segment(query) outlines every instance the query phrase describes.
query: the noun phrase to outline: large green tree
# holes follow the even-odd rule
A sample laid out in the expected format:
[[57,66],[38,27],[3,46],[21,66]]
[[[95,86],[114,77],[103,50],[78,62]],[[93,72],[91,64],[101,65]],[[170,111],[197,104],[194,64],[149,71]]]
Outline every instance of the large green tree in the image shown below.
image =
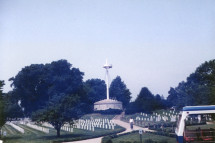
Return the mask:
[[169,107],[170,106],[173,106],[177,103],[178,99],[177,94],[174,88],[171,87],[168,93],[169,95],[167,98],[168,103],[170,103]]
[[20,107],[18,103],[18,98],[17,100],[13,94],[13,91],[9,91],[11,92],[5,93],[4,99],[5,103],[5,113],[7,117],[7,120],[10,121],[17,118],[21,118],[25,116],[24,115],[22,109],[25,109],[21,107]]
[[161,96],[159,94],[153,95],[150,90],[146,87],[143,87],[135,100],[135,101],[129,103],[128,108],[127,106],[126,113],[129,114],[133,114],[139,112],[144,112],[149,113],[155,110],[162,109],[163,109],[167,107],[167,101]]
[[46,72],[44,80],[48,88],[47,89],[48,101],[45,107],[40,110],[39,110],[33,114],[32,119],[35,121],[39,121],[48,122],[54,126],[54,127],[57,131],[57,135],[59,138],[60,134],[60,128],[66,123],[70,123],[75,119],[77,119],[81,114],[82,116],[82,108],[84,111],[84,102],[82,101],[84,94],[82,93],[83,87],[83,73],[79,71],[79,69],[70,67],[73,66],[65,60],[59,60],[61,61],[56,61],[45,65]]
[[88,109],[89,112],[92,112],[93,110],[94,103],[98,101],[106,98],[106,88],[105,81],[100,79],[91,79],[87,80],[84,84],[84,88],[86,93],[86,100],[87,98],[86,102],[89,108]]
[[163,109],[164,107],[164,102],[165,100],[161,98],[162,97],[158,94],[157,93],[154,97],[153,110],[159,109]]
[[85,105],[86,104],[83,89],[83,72],[79,71],[79,69],[72,67],[72,65],[65,60],[58,60],[60,61],[55,61],[49,64],[41,65],[31,65],[24,68],[20,71],[16,77],[11,79],[12,83],[14,87],[13,95],[17,100],[21,100],[21,106],[25,108],[25,115],[30,115],[34,112],[32,119],[39,122],[41,121],[48,122],[54,126],[57,131],[57,136],[60,136],[60,129],[62,125],[68,122],[72,122],[73,120],[77,118],[83,113]]
[[151,112],[153,110],[154,102],[154,96],[149,90],[147,87],[143,87],[140,92],[135,101],[134,102],[134,103],[136,107],[136,112]]
[[[4,81],[1,81],[0,79],[0,132],[2,127],[5,123],[6,121],[5,110],[4,112],[5,103],[3,99],[3,90],[2,89],[4,85]],[[0,138],[1,136],[1,131],[0,133]]]
[[32,120],[38,122],[47,122],[49,123],[56,129],[57,133],[57,137],[60,137],[60,130],[62,126],[66,123],[72,124],[74,120],[78,119],[80,116],[84,114],[83,109],[85,105],[84,104],[81,100],[81,96],[77,94],[74,94],[70,95],[64,95],[60,96],[56,95],[51,98],[46,107],[37,111],[32,114]]
[[120,76],[117,76],[112,82],[110,86],[110,97],[113,98],[117,99],[117,100],[122,102],[123,103],[123,107],[126,108],[130,101],[131,97],[130,95],[131,95],[130,91],[129,90],[126,86],[124,82],[122,81]]
[[48,94],[47,90],[50,85],[47,82],[48,79],[47,76],[48,73],[45,71],[49,70],[42,64],[32,64],[32,65],[24,67],[15,77],[9,79],[13,82],[12,83],[11,86],[14,88],[12,92],[13,92],[12,96],[14,96],[10,99],[16,99],[17,101],[15,101],[16,103],[19,101],[17,100],[21,100],[21,105],[24,109],[25,107],[25,113],[28,117],[33,111],[35,111],[39,109],[43,106],[44,106],[48,99]]
[[18,100],[21,100],[21,106],[24,107],[25,114],[26,116],[30,116],[32,112],[39,110],[37,109],[42,109],[51,98],[56,95],[60,96],[61,95],[74,94],[79,91],[82,86],[83,73],[79,71],[79,69],[71,67],[73,66],[65,60],[58,60],[60,61],[55,61],[49,64],[33,64],[29,66],[24,67],[16,76],[10,79],[12,81],[12,85],[14,88],[13,92],[13,96]]
[[178,86],[177,87],[173,89],[171,88],[169,92],[168,100],[172,102],[171,103],[179,108],[182,108],[183,106],[192,105],[214,105],[215,103],[215,60],[211,60],[211,61],[206,62],[201,65],[198,67],[197,68],[194,73],[190,74],[190,76],[188,77],[186,82],[180,82]]

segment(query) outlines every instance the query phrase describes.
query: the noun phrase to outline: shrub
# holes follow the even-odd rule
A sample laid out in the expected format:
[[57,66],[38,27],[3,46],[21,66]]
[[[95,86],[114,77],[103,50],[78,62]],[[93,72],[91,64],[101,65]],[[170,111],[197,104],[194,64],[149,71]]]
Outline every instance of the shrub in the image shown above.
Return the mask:
[[109,143],[107,142],[111,140],[112,143],[111,137],[109,136],[104,137],[102,139],[102,143]]
[[95,111],[95,113],[98,113],[106,115],[116,115],[121,113],[123,111],[116,109],[107,109],[109,110],[105,110]]
[[106,143],[112,143],[112,140],[110,138],[109,141],[108,139]]

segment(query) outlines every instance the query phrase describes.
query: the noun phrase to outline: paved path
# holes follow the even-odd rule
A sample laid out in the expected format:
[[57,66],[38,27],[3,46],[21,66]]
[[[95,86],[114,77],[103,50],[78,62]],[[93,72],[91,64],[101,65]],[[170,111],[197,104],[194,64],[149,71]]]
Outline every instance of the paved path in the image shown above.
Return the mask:
[[[133,130],[130,128],[130,124],[126,122],[120,120],[120,118],[122,115],[123,114],[119,115],[118,115],[114,117],[113,121],[118,125],[125,128],[126,130],[123,132],[117,134],[121,134],[133,131],[134,130],[137,130],[142,129],[144,131],[153,131],[148,129],[149,128],[143,128],[135,125],[133,126]],[[101,143],[101,139],[104,137],[100,137],[98,138],[90,139],[78,141],[70,142],[65,142],[68,143]]]
[[125,128],[126,130],[123,132],[117,134],[121,134],[133,131],[134,130],[137,130],[142,129],[144,131],[148,131],[155,132],[152,130],[147,129],[149,128],[143,128],[135,125],[133,126],[133,130],[130,128],[130,124],[126,122],[120,120],[120,119],[122,115],[123,114],[115,116],[113,120],[116,124]]

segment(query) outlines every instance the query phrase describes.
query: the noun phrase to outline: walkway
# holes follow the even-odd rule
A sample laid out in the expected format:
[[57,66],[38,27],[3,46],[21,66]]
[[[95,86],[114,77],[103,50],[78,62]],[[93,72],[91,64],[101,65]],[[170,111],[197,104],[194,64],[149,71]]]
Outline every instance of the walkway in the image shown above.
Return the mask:
[[[121,134],[125,133],[130,132],[132,131],[130,127],[130,124],[126,122],[120,120],[120,118],[122,115],[123,114],[115,116],[113,120],[114,122],[115,123],[120,126],[125,128],[126,130],[123,132],[117,134]],[[64,142],[67,143],[101,143],[101,139],[104,137],[100,137],[98,138],[90,139],[78,141],[70,142]],[[153,131],[148,129],[149,128],[144,128],[134,125],[133,128],[133,130],[137,130],[142,129],[144,131]]]

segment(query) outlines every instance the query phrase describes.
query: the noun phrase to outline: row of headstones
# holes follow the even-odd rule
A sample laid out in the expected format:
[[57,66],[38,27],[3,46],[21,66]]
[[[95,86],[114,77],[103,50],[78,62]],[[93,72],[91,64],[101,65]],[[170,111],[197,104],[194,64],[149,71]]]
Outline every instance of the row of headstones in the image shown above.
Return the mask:
[[80,119],[75,122],[81,123],[79,122],[83,123],[81,122],[88,123],[99,123],[97,122],[101,123],[99,122],[105,123],[109,123],[107,124],[111,123],[114,124],[113,120],[105,119],[107,118],[103,119],[105,118],[101,119],[100,118],[98,119],[92,119],[88,120],[90,119],[83,120],[85,119]]
[[36,130],[41,131],[45,133],[49,133],[49,129],[47,128],[36,125],[34,123],[26,122],[28,123],[24,122],[21,121],[20,124],[23,124],[27,126]]
[[86,120],[80,119],[75,122],[75,126],[80,129],[82,129],[93,130],[94,132],[94,128],[97,128],[110,129],[114,130],[114,128],[116,125],[112,120],[106,119],[102,119]]
[[61,127],[61,131],[62,130],[69,132],[73,132],[73,127],[65,125]]
[[[61,129],[62,130],[70,132],[73,132],[73,126],[69,126],[65,124],[65,125],[62,126]],[[51,128],[54,128],[52,125],[46,122],[45,122],[41,125],[43,126]]]
[[[77,127],[77,125],[73,124],[74,125],[65,124],[61,127],[61,131],[62,130],[70,132],[71,132],[75,131],[72,129],[77,128],[87,130],[94,131],[95,130],[94,127],[88,126]],[[54,128],[51,124],[47,123],[43,123],[43,126],[50,127],[50,128]]]
[[178,117],[179,116],[173,115],[169,117],[164,115],[165,116],[157,115],[159,116],[154,116],[142,117],[138,116],[137,115],[136,120],[148,121],[152,121],[159,122],[162,120],[166,122],[167,121],[175,122]]
[[[70,131],[68,132],[73,132],[73,128],[83,129],[84,130],[95,131],[95,128],[112,129],[113,131],[116,125],[112,120],[106,119],[99,119],[87,120],[79,119],[78,121],[77,119],[73,125],[65,124],[61,127],[61,130]],[[44,126],[52,128],[54,127],[50,124],[48,123],[43,123],[43,127]]]
[[78,126],[76,127],[80,129],[93,130],[93,132],[95,128],[110,129],[114,130],[115,126],[110,124],[103,124],[105,123],[97,125],[91,124],[85,124],[81,125],[79,124],[75,125]]
[[91,124],[97,127],[98,127],[103,124],[107,124],[113,126],[117,125],[112,121],[114,120],[104,119],[99,120],[101,119],[90,120],[86,120],[80,119],[74,123],[80,124],[84,125],[82,124]]
[[164,112],[160,114],[155,112],[153,112],[153,114],[142,113],[141,111],[140,115],[142,116],[149,117],[153,115],[154,116],[170,116],[168,117],[172,116],[177,115],[175,116],[179,115],[179,113],[174,111],[171,112],[167,113],[169,112]]
[[[61,127],[61,131],[62,130],[70,132],[71,132],[75,131],[72,129],[77,128],[87,130],[94,131],[94,127],[84,126],[80,127],[76,127],[78,126],[74,124],[74,125],[65,124]],[[45,122],[44,124],[43,122],[43,126],[50,127],[51,128],[55,128],[50,124]]]
[[24,133],[24,129],[18,126],[11,122],[6,122],[6,124],[11,126],[18,131],[22,133]]

